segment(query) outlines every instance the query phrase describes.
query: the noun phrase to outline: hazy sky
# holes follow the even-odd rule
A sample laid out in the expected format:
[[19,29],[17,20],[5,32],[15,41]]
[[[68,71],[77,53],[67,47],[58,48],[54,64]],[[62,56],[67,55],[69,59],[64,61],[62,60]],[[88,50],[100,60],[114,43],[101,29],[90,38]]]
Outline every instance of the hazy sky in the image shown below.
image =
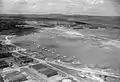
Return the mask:
[[106,16],[120,15],[120,5],[118,3],[119,0],[113,0],[115,1],[111,0],[0,0],[0,13],[7,13],[5,14],[13,13],[17,14],[18,13],[37,14],[44,14],[53,13],[70,14],[76,14],[93,15],[108,15]]

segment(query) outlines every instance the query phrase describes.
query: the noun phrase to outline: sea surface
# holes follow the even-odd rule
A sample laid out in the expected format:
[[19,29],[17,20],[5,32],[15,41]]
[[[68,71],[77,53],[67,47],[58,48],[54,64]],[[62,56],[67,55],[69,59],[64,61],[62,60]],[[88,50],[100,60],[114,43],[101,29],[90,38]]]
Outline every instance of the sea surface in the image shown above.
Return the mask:
[[120,33],[119,29],[98,29],[94,30],[86,29],[76,30],[70,29],[63,27],[56,27],[54,28],[49,28],[39,29],[38,27],[37,32],[36,32],[21,36],[17,36],[13,38],[12,37],[12,42],[15,44],[24,48],[35,50],[40,50],[35,46],[41,45],[46,47],[55,51],[56,54],[60,54],[62,56],[67,56],[71,57],[74,56],[79,59],[81,63],[91,66],[93,65],[103,67],[107,67],[115,69],[119,71],[120,69],[120,39],[119,37]]

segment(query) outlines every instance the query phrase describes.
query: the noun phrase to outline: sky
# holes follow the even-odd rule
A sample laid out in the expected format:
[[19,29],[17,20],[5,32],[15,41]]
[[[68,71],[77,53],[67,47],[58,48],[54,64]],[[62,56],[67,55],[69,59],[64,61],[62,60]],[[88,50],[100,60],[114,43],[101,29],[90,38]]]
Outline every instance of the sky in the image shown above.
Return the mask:
[[119,5],[120,1],[118,0],[0,0],[0,13],[5,14],[68,14],[72,15],[70,14],[85,15],[89,15],[106,16],[116,16],[120,15],[120,3]]

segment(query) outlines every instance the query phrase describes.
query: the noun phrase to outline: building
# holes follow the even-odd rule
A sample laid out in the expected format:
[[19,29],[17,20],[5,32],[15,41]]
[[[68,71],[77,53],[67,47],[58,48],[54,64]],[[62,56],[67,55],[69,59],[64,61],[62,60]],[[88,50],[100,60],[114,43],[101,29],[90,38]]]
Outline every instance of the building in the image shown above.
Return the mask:
[[21,74],[20,75],[12,76],[14,77],[9,77],[9,82],[20,82],[28,80],[27,79],[25,75]]
[[12,53],[8,52],[6,53],[0,53],[0,59],[3,58],[12,57]]
[[49,66],[45,64],[37,64],[35,65],[31,65],[30,67],[32,72],[36,73],[38,76],[44,78],[46,80],[48,81],[46,82],[56,82],[56,81],[61,79],[62,78],[63,78],[61,74],[60,75],[59,71],[56,70]]
[[50,68],[48,69],[47,69],[43,71],[40,71],[38,72],[43,74],[48,78],[59,74],[58,73],[56,70],[55,70]]
[[0,74],[0,82],[4,82],[4,80],[2,76]]
[[2,60],[0,60],[0,69],[6,68],[10,66],[9,65],[6,61]]
[[25,65],[29,63],[34,62],[34,59],[31,58],[27,56],[17,56],[19,57],[15,57],[14,59],[18,66],[19,65]]
[[72,82],[72,80],[68,79],[63,79],[62,82]]
[[35,70],[39,73],[43,75],[48,78],[58,74],[58,72],[56,70],[52,69],[52,67],[42,64],[35,64],[37,65],[33,65],[29,67]]
[[1,49],[5,51],[9,51],[9,47],[8,47],[5,45],[0,45]]
[[43,71],[43,70],[38,72],[41,74],[46,78],[47,82],[55,82],[62,79],[63,78],[62,75],[60,75],[58,71],[53,69],[54,68],[49,68],[47,69]]
[[0,42],[0,50],[2,50],[3,46],[2,42],[1,44]]
[[44,54],[40,52],[38,53],[40,54],[38,54],[34,57],[40,59],[45,60],[47,56]]
[[43,64],[34,64],[36,65],[32,65],[28,67],[35,69],[33,70],[39,71],[39,70],[48,68],[48,66]]
[[16,46],[9,44],[8,45],[4,45],[8,48],[9,48],[10,51],[15,50],[16,50]]
[[[38,72],[29,68],[21,68],[21,72],[22,71],[26,73],[28,77],[27,76],[28,80],[24,82],[30,82],[28,81],[33,82],[35,81],[36,82],[46,82],[46,79],[43,78],[42,75],[38,75],[40,74],[35,72]],[[33,81],[30,81],[31,80]]]
[[24,63],[28,63],[33,62],[33,59],[27,56],[21,56],[20,55],[19,60]]
[[67,63],[72,63],[74,60],[74,58],[65,56],[65,57],[62,58],[61,61]]
[[65,78],[58,81],[56,82],[79,82],[70,77],[67,78]]
[[5,75],[4,77],[7,82],[22,82],[27,80],[27,77],[25,75],[18,71],[15,71],[11,72]]

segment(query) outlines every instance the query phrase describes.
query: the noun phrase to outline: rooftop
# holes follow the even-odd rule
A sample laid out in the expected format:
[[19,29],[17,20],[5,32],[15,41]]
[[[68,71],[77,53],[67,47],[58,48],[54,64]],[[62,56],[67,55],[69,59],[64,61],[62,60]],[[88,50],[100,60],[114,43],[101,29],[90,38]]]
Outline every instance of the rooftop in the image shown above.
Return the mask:
[[6,61],[2,60],[0,60],[0,68],[4,68],[9,67],[9,65]]
[[48,69],[44,71],[38,71],[41,73],[47,76],[48,78],[55,75],[58,75],[58,72],[56,70],[52,69]]
[[68,77],[68,78],[63,79],[58,82],[78,82],[72,78]]
[[21,61],[25,63],[27,62],[30,63],[28,62],[33,62],[33,59],[27,56],[21,56],[19,57],[20,61]]
[[0,53],[0,58],[2,58],[11,57],[12,55],[13,54],[8,52],[6,53]]
[[43,64],[38,64],[29,66],[31,69],[31,67],[36,70],[39,70],[44,68],[48,68],[48,66]]
[[9,80],[9,82],[17,82],[26,81],[27,79],[25,75],[18,71],[15,71],[11,72],[5,75],[7,76],[3,77],[6,79],[4,80]]

